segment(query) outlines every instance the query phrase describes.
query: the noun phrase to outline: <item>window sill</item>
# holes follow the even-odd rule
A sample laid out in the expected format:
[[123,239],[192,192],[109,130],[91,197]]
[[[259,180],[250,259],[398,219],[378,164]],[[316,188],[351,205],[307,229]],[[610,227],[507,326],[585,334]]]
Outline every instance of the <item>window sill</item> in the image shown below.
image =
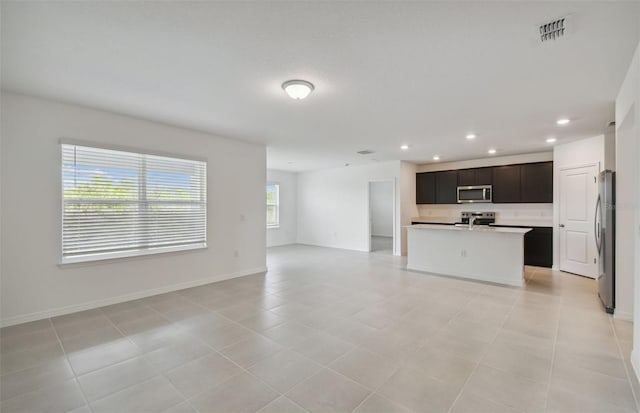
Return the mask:
[[278,229],[281,227],[278,225],[275,225],[271,226],[267,226],[267,229]]
[[175,247],[164,247],[149,249],[109,253],[91,254],[80,256],[64,258],[59,262],[58,266],[64,266],[85,263],[96,263],[101,262],[151,256],[159,254],[200,250],[207,249],[207,243]]

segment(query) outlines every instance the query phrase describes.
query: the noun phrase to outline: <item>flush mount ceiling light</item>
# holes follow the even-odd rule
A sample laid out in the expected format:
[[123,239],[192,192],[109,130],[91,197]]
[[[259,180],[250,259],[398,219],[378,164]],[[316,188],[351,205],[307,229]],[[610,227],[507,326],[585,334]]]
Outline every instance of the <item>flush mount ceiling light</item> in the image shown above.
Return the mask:
[[466,134],[466,139],[468,140],[472,140],[476,138],[476,135],[472,133],[467,135]]
[[406,145],[401,145],[400,148],[402,150],[407,150],[409,149],[409,145],[408,145],[404,144]]
[[437,161],[440,160],[440,156],[438,155],[434,155],[433,158],[433,160]]
[[305,99],[314,89],[314,85],[308,81],[300,80],[290,80],[282,83],[282,89],[293,99],[298,100]]
[[557,125],[561,126],[565,126],[569,124],[571,121],[570,119],[566,118],[561,118],[556,121]]
[[489,149],[488,152],[488,154],[492,154],[490,155],[496,154],[497,150],[496,152],[496,149]]
[[548,138],[546,140],[547,143],[552,143],[556,142],[556,138],[552,137]]

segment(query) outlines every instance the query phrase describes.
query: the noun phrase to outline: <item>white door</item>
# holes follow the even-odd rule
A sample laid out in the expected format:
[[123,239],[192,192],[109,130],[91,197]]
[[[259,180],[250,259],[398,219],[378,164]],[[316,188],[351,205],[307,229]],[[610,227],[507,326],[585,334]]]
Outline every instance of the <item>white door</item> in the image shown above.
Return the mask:
[[594,220],[598,189],[597,180],[598,169],[596,165],[560,170],[559,189],[559,211],[560,270],[594,278],[598,275],[597,252],[595,245]]

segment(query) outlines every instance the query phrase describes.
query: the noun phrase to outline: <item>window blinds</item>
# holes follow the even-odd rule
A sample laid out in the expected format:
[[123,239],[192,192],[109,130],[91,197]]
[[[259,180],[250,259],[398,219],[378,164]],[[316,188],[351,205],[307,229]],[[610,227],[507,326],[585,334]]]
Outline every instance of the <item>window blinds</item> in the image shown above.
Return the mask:
[[97,255],[95,259],[101,259],[103,254],[120,256],[137,255],[156,252],[160,249],[198,247],[206,247],[206,162],[67,144],[62,144],[63,223],[62,228],[62,258],[73,262],[74,258]]

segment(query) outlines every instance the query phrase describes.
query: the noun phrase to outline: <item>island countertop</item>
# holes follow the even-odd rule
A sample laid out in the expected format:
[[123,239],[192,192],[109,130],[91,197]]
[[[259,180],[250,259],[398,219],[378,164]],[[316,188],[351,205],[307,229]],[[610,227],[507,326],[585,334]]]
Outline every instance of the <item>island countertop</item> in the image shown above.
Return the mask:
[[532,228],[503,227],[486,226],[476,225],[471,228],[464,226],[445,225],[433,224],[413,224],[405,227],[412,229],[427,229],[431,230],[454,231],[479,232],[504,233],[509,233],[524,234],[532,230]]

